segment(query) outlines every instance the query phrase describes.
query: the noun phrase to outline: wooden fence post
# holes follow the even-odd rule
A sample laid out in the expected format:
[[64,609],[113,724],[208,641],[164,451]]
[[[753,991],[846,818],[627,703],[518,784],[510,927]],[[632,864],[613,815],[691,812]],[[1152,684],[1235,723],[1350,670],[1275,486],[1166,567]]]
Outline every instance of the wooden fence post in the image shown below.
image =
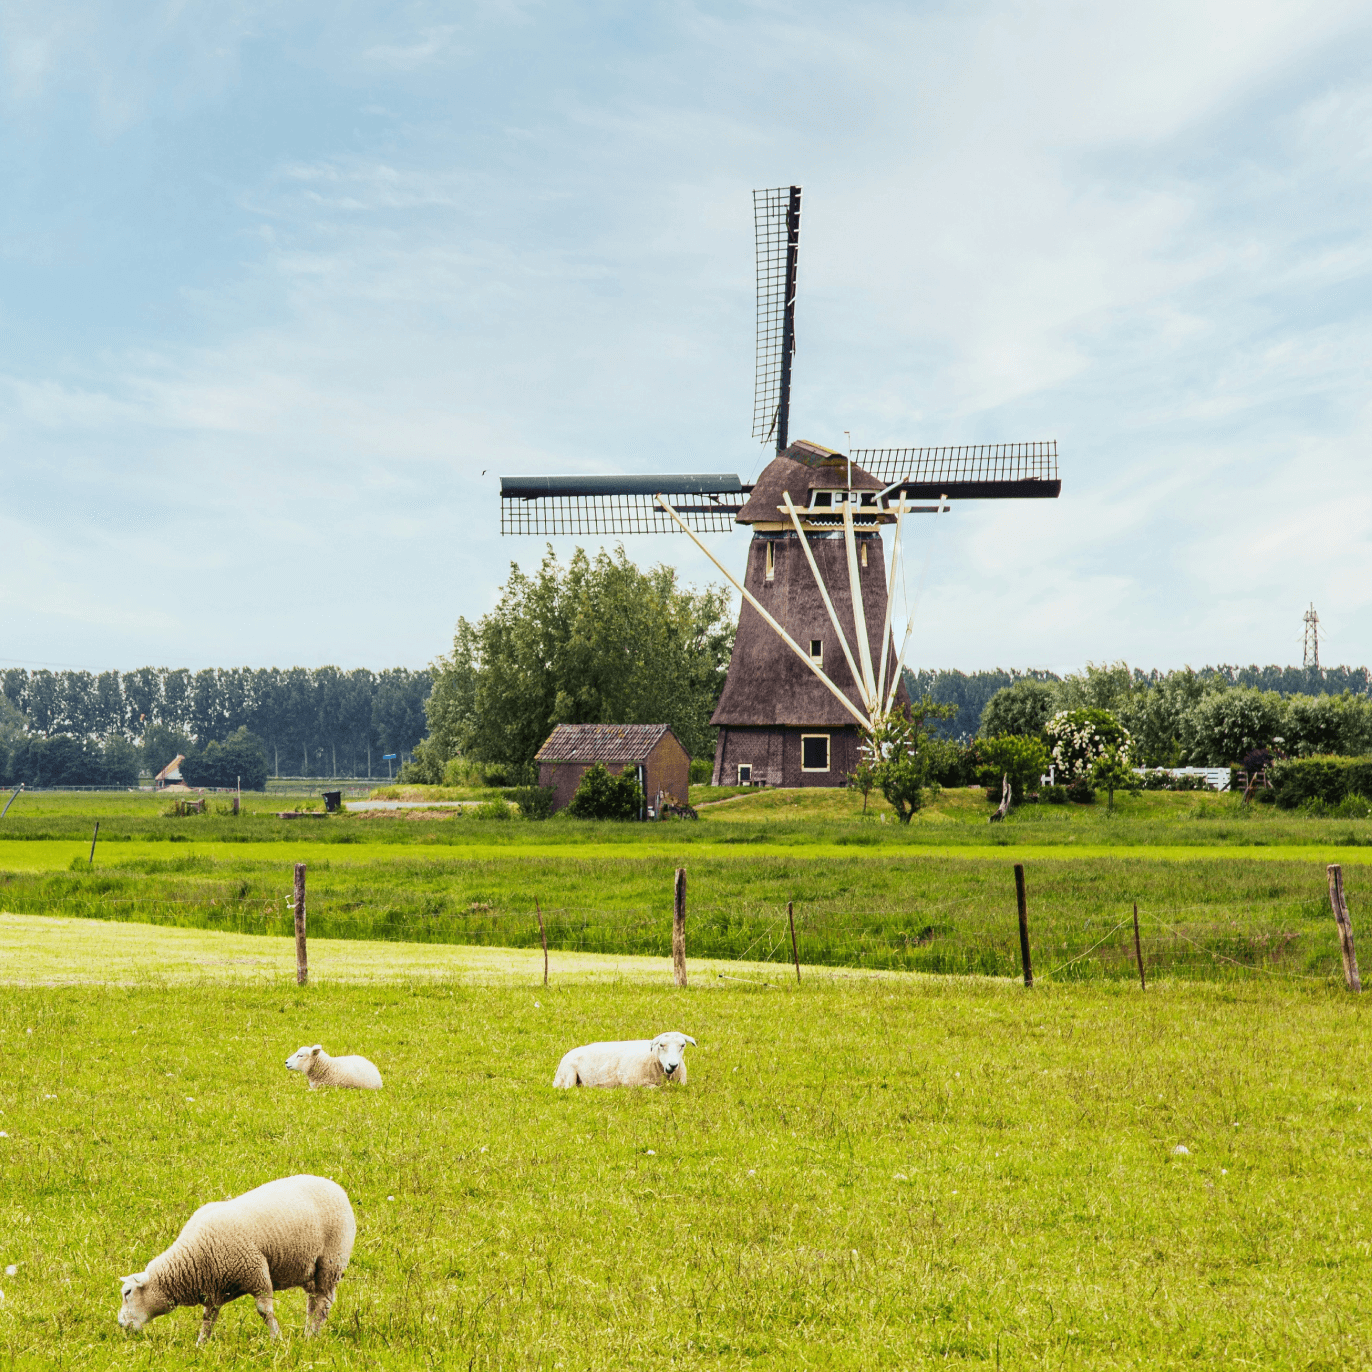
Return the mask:
[[1138,916],[1137,902],[1133,903],[1133,921],[1136,956],[1141,985],[1141,989],[1146,990],[1146,983],[1144,965],[1141,949],[1140,930]]
[[1360,978],[1356,958],[1352,926],[1344,894],[1341,864],[1330,864],[1327,868],[1330,899],[1338,929],[1341,953],[1347,987],[1354,992],[1361,992]]
[[1014,865],[1024,986],[1033,987],[1033,981],[1027,914],[1027,902],[1024,871],[1022,863]]
[[686,869],[682,868],[675,871],[674,884],[674,911],[672,945],[675,984],[679,987],[686,987],[687,983],[685,952],[686,884]]
[[305,890],[306,864],[297,862],[294,873],[294,925],[297,967],[296,972],[298,986],[307,985],[308,976],[307,959]]
[[798,952],[793,913],[793,902],[788,901],[787,910],[793,948],[793,955],[798,985],[801,980],[800,966],[798,956]]
[[535,903],[543,950],[544,968],[543,984],[546,988],[548,982],[548,951],[545,928],[540,906],[536,897]]
[[99,828],[99,821],[97,820],[95,824],[90,853],[88,861],[88,865],[93,865],[93,860]]

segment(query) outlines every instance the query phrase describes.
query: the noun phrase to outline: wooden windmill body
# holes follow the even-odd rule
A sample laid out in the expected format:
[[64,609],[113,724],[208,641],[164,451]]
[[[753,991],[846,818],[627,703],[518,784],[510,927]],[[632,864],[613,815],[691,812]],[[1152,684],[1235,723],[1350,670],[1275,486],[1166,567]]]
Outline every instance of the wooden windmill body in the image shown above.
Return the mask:
[[[884,653],[888,674],[898,655],[890,630],[884,549],[879,527],[892,519],[876,503],[883,484],[836,452],[802,440],[791,445],[765,468],[735,520],[752,531],[743,584],[849,702],[846,708],[746,599],[743,604],[728,674],[712,723],[718,730],[713,783],[795,787],[839,785],[857,766],[861,731],[855,712],[866,712],[863,657],[879,672]],[[835,496],[857,493],[852,533],[859,594],[855,605],[846,534]],[[897,678],[895,703],[908,704],[906,687]],[[803,532],[798,532],[784,502],[789,494]]]
[[[1055,442],[836,451],[809,441],[788,441],[800,192],[792,187],[755,193],[758,253],[758,356],[754,435],[776,445],[776,455],[751,486],[728,474],[503,477],[502,533],[614,535],[677,532],[686,533],[740,593],[743,603],[728,675],[712,721],[718,730],[712,781],[717,785],[840,786],[858,763],[861,734],[910,701],[901,675],[914,623],[909,615],[895,635],[892,611],[904,518],[917,514],[947,514],[961,499],[1054,498],[1060,493]],[[737,578],[696,535],[741,526],[752,532],[743,581]],[[895,537],[889,564],[883,544],[882,527],[892,527]]]

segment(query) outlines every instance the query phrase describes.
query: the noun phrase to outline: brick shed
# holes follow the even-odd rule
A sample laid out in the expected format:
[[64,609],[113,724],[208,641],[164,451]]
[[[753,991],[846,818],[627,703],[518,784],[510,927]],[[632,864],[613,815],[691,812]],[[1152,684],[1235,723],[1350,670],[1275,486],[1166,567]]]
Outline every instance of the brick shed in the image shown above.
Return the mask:
[[625,725],[581,724],[558,726],[535,756],[539,766],[539,785],[554,788],[553,810],[563,810],[570,802],[586,769],[598,761],[612,774],[620,774],[627,768],[636,771],[649,808],[656,812],[659,803],[688,804],[690,755],[667,725]]

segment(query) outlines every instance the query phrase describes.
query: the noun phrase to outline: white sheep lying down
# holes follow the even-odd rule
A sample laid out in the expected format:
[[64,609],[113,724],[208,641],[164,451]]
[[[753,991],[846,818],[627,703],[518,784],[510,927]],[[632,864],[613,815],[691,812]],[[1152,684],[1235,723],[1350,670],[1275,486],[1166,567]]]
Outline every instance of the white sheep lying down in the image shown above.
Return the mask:
[[243,1294],[251,1295],[273,1339],[281,1332],[272,1308],[275,1291],[301,1286],[307,1294],[306,1334],[314,1334],[324,1322],[334,1301],[337,1283],[349,1263],[355,1237],[355,1218],[346,1192],[331,1180],[309,1175],[297,1175],[269,1182],[231,1200],[207,1203],[195,1211],[172,1246],[149,1263],[145,1271],[121,1278],[123,1300],[118,1324],[140,1331],[147,1322],[182,1305],[204,1305],[204,1317],[197,1344],[208,1340],[221,1307]]
[[381,1089],[383,1084],[379,1069],[365,1057],[355,1055],[332,1057],[319,1044],[301,1047],[286,1060],[286,1069],[305,1073],[311,1089],[326,1086],[366,1089]]
[[696,1046],[696,1041],[688,1035],[672,1031],[660,1034],[652,1040],[642,1040],[594,1043],[571,1050],[562,1058],[553,1081],[555,1088],[569,1088],[577,1086],[654,1086],[666,1081],[683,1084],[688,1080],[684,1054],[684,1045]]

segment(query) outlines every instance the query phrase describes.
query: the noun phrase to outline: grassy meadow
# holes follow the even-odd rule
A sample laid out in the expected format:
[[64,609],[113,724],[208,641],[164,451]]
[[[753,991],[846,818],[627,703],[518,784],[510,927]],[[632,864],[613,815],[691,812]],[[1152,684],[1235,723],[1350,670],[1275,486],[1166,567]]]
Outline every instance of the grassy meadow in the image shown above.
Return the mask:
[[[1372,1098],[1368,1091],[1368,1011],[1363,1000],[1307,982],[1041,985],[1029,993],[1010,980],[806,972],[804,983],[719,979],[694,964],[688,989],[671,988],[666,962],[554,959],[552,984],[541,986],[541,958],[454,947],[403,950],[392,944],[323,945],[316,984],[295,988],[286,940],[17,916],[0,920],[5,969],[52,970],[54,936],[85,985],[9,986],[0,1000],[1,1261],[0,1350],[8,1367],[622,1368],[699,1367],[1357,1367],[1372,1364],[1372,1335],[1361,1313],[1372,1293]],[[228,1306],[207,1349],[194,1349],[199,1312],[179,1309],[135,1336],[117,1327],[118,1279],[164,1249],[196,1206],[297,1170],[332,1176],[349,1190],[359,1223],[354,1259],[322,1337],[304,1341],[302,1293],[277,1298],[285,1339],[273,1349],[249,1300]],[[554,1093],[549,1082],[561,1052],[575,1043],[674,1027],[697,1037],[685,1088]],[[282,1063],[301,1042],[371,1055],[387,1080],[382,1093],[310,1092]],[[256,947],[275,961],[249,967]]]

